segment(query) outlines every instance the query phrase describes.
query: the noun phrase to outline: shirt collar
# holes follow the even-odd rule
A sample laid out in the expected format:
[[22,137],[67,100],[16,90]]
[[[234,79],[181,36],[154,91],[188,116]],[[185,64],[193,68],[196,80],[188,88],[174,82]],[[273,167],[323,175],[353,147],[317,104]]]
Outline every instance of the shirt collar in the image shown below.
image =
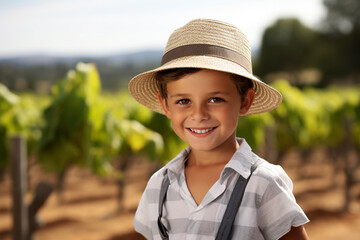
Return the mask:
[[251,166],[253,165],[256,160],[253,153],[251,148],[248,144],[245,139],[241,138],[237,138],[238,144],[239,142],[239,147],[233,155],[229,162],[226,165],[221,175],[221,178],[225,178],[230,171],[233,170],[240,174],[243,177],[247,179],[250,175],[251,170]]
[[175,178],[179,178],[180,174],[184,171],[185,164],[184,164],[191,150],[191,147],[189,146],[182,151],[165,166],[165,167],[167,170],[170,182],[172,182]]

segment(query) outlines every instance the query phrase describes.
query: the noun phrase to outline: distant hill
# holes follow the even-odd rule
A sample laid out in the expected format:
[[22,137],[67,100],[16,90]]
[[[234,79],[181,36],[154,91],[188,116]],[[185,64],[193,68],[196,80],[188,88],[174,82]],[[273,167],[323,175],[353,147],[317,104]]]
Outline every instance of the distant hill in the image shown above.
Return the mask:
[[129,80],[134,76],[140,73],[151,69],[160,65],[161,58],[162,54],[162,50],[150,50],[143,51],[110,55],[98,56],[62,56],[40,55],[22,56],[10,58],[0,58],[0,83],[4,84],[12,90],[20,91],[33,90],[43,92],[48,92],[52,84],[64,77],[69,70],[74,68],[77,62],[92,62],[96,64],[101,78],[103,89],[113,91],[126,87]]
[[144,51],[116,54],[112,55],[96,56],[57,56],[40,54],[36,55],[21,56],[9,58],[0,58],[0,64],[13,64],[27,66],[41,65],[45,66],[57,64],[61,63],[68,65],[73,65],[73,64],[81,61],[86,62],[106,62],[109,64],[124,64],[128,63],[139,64],[144,64],[148,62],[160,62],[162,54],[162,50],[148,50]]

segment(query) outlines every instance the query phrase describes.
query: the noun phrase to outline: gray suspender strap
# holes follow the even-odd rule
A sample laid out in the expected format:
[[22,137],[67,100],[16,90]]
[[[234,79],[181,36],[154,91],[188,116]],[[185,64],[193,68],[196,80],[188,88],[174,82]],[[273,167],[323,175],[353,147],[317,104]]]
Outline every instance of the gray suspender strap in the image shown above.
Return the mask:
[[231,233],[233,226],[234,221],[240,206],[245,190],[245,189],[250,178],[255,170],[264,160],[260,159],[258,159],[252,166],[250,176],[246,179],[241,176],[239,176],[239,178],[234,188],[226,209],[221,223],[216,237],[216,240],[226,240],[231,239]]
[[[240,176],[235,186],[226,209],[215,240],[226,240],[230,239],[230,236],[233,224],[234,221],[242,200],[245,190],[247,184],[252,174],[255,170],[264,160],[259,158],[251,167],[251,172],[250,176],[246,179]],[[169,239],[168,235],[168,231],[161,221],[162,215],[163,205],[166,199],[166,195],[170,182],[166,173],[160,190],[159,207],[158,227],[162,240],[167,240]]]
[[158,222],[158,226],[159,230],[162,240],[166,240],[169,239],[168,235],[168,231],[161,221],[163,208],[163,205],[166,199],[166,196],[168,188],[170,184],[169,178],[168,178],[167,174],[165,174],[160,191],[159,205],[158,212],[159,210]]

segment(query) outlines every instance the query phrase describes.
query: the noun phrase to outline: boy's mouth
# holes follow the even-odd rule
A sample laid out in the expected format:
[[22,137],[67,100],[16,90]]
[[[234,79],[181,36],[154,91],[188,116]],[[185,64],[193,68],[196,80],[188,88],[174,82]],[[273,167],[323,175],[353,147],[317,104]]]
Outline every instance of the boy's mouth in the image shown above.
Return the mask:
[[215,129],[217,127],[213,127],[209,128],[198,129],[192,128],[188,128],[190,131],[198,134],[204,134],[209,132]]

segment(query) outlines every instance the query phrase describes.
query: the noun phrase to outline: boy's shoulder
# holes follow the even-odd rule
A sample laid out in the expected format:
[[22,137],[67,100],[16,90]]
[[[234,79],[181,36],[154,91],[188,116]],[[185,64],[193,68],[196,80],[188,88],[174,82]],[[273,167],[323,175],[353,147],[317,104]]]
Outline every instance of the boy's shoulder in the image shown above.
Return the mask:
[[283,168],[279,165],[273,164],[265,160],[263,160],[261,164],[258,166],[254,172],[254,175],[260,176],[266,179],[272,179],[283,175],[283,174],[287,175],[286,174]]
[[253,174],[252,178],[257,184],[255,185],[262,185],[263,188],[267,186],[267,187],[275,185],[280,186],[287,187],[285,188],[289,190],[287,191],[292,191],[293,185],[292,181],[285,171],[280,165],[276,165],[268,162],[269,161],[263,161],[256,169]]

